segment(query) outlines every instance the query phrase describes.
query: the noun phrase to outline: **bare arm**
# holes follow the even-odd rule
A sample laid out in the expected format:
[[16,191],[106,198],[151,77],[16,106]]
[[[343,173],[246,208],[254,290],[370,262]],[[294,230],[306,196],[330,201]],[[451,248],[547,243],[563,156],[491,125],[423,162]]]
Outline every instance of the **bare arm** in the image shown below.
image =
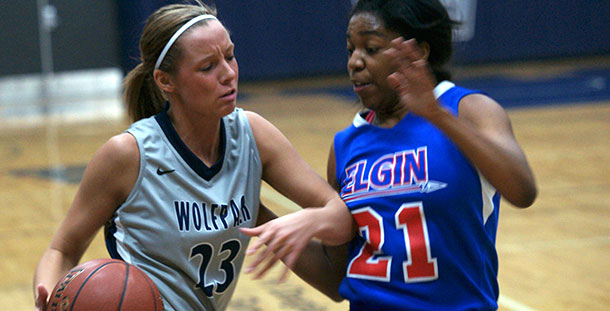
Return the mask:
[[[314,240],[309,241],[292,269],[294,273],[307,283],[333,300],[338,302],[343,300],[338,291],[339,285],[344,276],[347,257],[347,245],[337,246],[325,246],[318,240]],[[257,226],[278,217],[261,203]],[[259,273],[254,277],[260,277]]]
[[339,245],[348,242],[355,232],[353,220],[347,208],[338,195],[326,181],[321,177],[301,158],[283,134],[268,121],[256,114],[249,112],[248,117],[257,143],[263,166],[263,177],[268,183],[282,194],[303,207],[309,207],[300,211],[289,214],[253,229],[241,229],[247,234],[260,237],[250,246],[249,253],[253,253],[264,244],[268,245],[252,264],[250,268],[258,266],[264,259],[269,258],[267,265],[261,270],[262,274],[278,260],[282,259],[289,268],[293,268],[296,261],[310,239],[316,238],[329,245]]
[[345,268],[347,264],[348,254],[348,249],[347,244],[339,246],[332,246],[324,245],[318,241],[314,240],[309,242],[296,264],[293,270],[300,278],[334,301],[339,302],[345,299],[339,293],[339,286],[345,275]]
[[504,111],[497,103],[487,96],[476,94],[465,97],[461,102],[457,119],[452,115],[444,113],[431,121],[444,131],[456,144],[460,149],[481,173],[509,202],[518,207],[528,207],[534,202],[537,192],[534,177],[525,157],[513,134],[509,119]]
[[424,56],[414,40],[403,41],[400,37],[392,42],[392,47],[384,53],[394,58],[398,70],[387,78],[400,95],[401,102],[408,107],[408,111],[424,117],[444,132],[458,147],[487,180],[512,204],[519,207],[527,207],[532,204],[537,194],[536,186],[533,174],[522,151],[513,134],[509,119],[502,107],[489,97],[479,94],[466,96],[461,101],[457,118],[438,104],[434,97],[433,90],[436,83],[431,74]]
[[248,116],[251,123],[263,164],[263,179],[269,183],[276,190],[302,207],[329,207],[323,211],[319,209],[311,212],[312,216],[316,215],[320,221],[324,216],[333,218],[315,225],[316,231],[316,237],[329,244],[343,244],[351,239],[351,235],[347,229],[351,229],[351,222],[339,223],[330,221],[334,219],[343,220],[342,216],[352,218],[344,203],[330,185],[319,175],[301,158],[285,136],[274,126],[259,115],[249,112]]
[[[112,138],[99,149],[93,157],[86,169],[72,205],[48,247],[44,252],[36,268],[33,284],[37,310],[43,310],[47,300],[47,296],[62,276],[77,264],[100,228],[110,219],[115,210],[126,198],[137,179],[139,166],[139,153],[135,138],[129,134],[122,134]],[[117,175],[117,171],[122,173]]]
[[[337,246],[332,246],[324,245],[316,240],[312,240],[307,246],[303,253],[299,258],[293,270],[299,277],[334,301],[339,302],[344,299],[339,293],[339,286],[345,275],[348,257],[348,244]],[[327,163],[327,178],[329,185],[339,193],[339,184],[337,183],[335,169],[336,165],[335,160],[334,145],[331,146]]]

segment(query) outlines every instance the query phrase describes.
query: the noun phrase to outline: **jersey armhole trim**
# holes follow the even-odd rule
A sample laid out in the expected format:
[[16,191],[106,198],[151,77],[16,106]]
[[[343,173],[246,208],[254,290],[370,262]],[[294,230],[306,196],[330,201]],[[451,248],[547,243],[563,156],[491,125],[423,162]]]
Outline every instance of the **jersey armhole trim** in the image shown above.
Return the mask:
[[143,147],[140,141],[136,137],[133,133],[128,130],[127,133],[133,136],[137,143],[139,154],[139,168],[138,177],[131,190],[125,201],[119,206],[119,208],[130,203],[135,197],[140,188],[144,176],[145,170],[146,162],[144,158],[145,157]]
[[441,82],[434,88],[434,90],[433,91],[434,95],[437,100],[445,93],[450,89],[456,86],[455,85],[455,84],[449,81],[445,80]]
[[252,145],[253,151],[254,151],[256,156],[256,161],[259,163],[260,173],[262,177],[262,163],[258,146],[249,121],[248,117],[243,109],[239,108],[236,108],[237,115],[235,121],[237,122],[241,119],[243,118],[243,122],[245,125],[247,130],[246,131],[248,135],[252,141]]
[[493,213],[497,207],[494,203],[494,197],[497,191],[486,179],[477,169],[481,185],[482,207],[483,224],[485,225],[488,219]]

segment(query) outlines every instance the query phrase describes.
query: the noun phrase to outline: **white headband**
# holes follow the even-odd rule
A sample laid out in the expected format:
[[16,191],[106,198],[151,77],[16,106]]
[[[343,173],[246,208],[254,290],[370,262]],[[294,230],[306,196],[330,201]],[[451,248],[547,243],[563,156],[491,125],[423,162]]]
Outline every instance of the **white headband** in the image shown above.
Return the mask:
[[166,44],[159,57],[155,65],[155,69],[159,69],[160,66],[166,54],[171,47],[182,33],[183,33],[193,25],[198,22],[205,19],[213,19],[217,20],[216,16],[209,14],[205,14],[196,17],[192,19],[183,25],[170,39]]

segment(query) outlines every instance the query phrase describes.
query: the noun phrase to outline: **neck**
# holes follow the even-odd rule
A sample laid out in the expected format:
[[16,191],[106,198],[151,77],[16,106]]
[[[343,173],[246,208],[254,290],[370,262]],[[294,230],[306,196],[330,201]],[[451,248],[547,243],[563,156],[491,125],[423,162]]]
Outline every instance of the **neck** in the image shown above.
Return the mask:
[[388,128],[394,127],[397,124],[405,117],[409,110],[405,107],[401,107],[397,103],[391,111],[381,110],[376,110],[373,118],[371,124],[379,127]]
[[213,119],[194,113],[186,114],[182,114],[176,111],[172,108],[168,113],[170,119],[176,131],[188,149],[200,159],[204,163],[208,166],[212,166],[220,158],[220,125],[221,119]]

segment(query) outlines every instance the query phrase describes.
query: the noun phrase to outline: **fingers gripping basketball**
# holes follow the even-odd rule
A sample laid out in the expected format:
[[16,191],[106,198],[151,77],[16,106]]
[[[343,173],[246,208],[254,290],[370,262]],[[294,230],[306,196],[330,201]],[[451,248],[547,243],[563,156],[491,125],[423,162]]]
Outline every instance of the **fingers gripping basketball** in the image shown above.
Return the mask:
[[62,311],[66,310],[79,311],[95,310],[104,311],[163,311],[163,303],[157,288],[150,278],[142,271],[136,267],[120,260],[108,259],[96,259],[79,265],[71,270],[58,282],[50,296],[46,311]]

